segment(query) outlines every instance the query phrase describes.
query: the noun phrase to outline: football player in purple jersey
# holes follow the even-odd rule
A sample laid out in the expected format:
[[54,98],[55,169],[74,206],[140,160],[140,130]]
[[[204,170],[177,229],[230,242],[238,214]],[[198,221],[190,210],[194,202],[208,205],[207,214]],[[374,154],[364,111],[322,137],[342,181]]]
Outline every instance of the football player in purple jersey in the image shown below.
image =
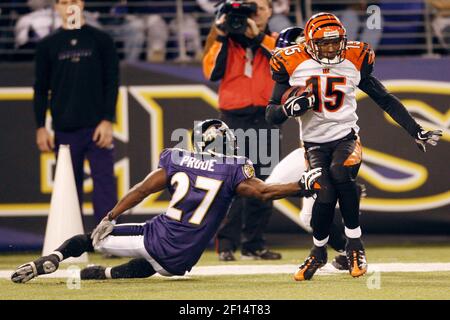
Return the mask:
[[[132,257],[132,261],[110,268],[99,266],[87,267],[80,272],[81,279],[90,279],[145,278],[157,273],[166,276],[183,275],[195,265],[217,231],[236,193],[245,197],[253,197],[263,200],[269,200],[292,196],[312,195],[320,186],[317,181],[321,175],[321,167],[303,174],[298,182],[283,184],[267,184],[255,177],[252,163],[247,158],[235,156],[236,150],[236,137],[222,120],[210,119],[199,123],[194,129],[193,140],[194,152],[181,149],[165,149],[161,154],[158,168],[130,190],[107,215],[92,233],[77,235],[67,240],[52,253],[20,266],[11,276],[11,280],[16,283],[24,283],[38,276],[56,271],[61,261],[70,257],[79,257],[82,253],[96,251],[117,256]],[[161,191],[167,188],[172,196],[166,212],[143,224],[115,224],[115,220],[124,212],[138,204],[151,194]]]

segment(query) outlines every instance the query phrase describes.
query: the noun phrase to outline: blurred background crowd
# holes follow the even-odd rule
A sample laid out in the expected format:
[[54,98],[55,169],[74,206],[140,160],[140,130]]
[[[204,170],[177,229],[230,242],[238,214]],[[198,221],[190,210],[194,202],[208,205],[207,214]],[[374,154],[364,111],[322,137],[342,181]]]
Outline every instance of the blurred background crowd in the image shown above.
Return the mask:
[[[413,0],[409,1],[389,0],[361,1],[361,0],[273,0],[274,13],[270,22],[270,31],[277,32],[291,25],[303,26],[304,22],[314,13],[322,11],[330,11],[338,15],[346,26],[349,39],[370,42],[379,55],[442,55],[450,53],[450,0]],[[129,61],[147,61],[151,62],[200,60],[207,35],[215,16],[217,0],[122,0],[92,1],[86,0],[86,17],[87,23],[105,30],[114,38],[122,59]],[[26,61],[32,59],[36,42],[61,25],[60,19],[54,11],[52,0],[1,0],[0,5],[0,61]],[[366,22],[369,17],[379,15],[381,29],[369,29]],[[375,10],[371,5],[377,5],[380,11]]]

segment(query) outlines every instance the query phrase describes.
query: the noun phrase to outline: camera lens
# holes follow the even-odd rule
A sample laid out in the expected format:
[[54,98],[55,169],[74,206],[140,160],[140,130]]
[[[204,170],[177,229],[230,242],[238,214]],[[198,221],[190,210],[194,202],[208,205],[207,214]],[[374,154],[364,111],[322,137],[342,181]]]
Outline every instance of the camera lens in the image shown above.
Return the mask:
[[239,28],[243,27],[242,19],[232,19],[234,20],[230,21],[230,25],[232,29],[241,29]]

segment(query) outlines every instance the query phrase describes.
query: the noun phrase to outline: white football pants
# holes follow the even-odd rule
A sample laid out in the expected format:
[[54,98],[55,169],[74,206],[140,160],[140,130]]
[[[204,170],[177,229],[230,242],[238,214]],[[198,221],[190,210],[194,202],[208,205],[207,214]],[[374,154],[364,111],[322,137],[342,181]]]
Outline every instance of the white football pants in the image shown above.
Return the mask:
[[[305,154],[304,148],[298,148],[290,153],[277,164],[270,175],[265,181],[267,183],[285,183],[298,182],[300,179],[303,172],[306,171]],[[299,215],[300,219],[299,223],[304,230],[312,234],[312,229],[310,225],[312,214],[312,208],[315,200],[311,197],[307,198],[303,198],[303,205]]]
[[[144,235],[140,234],[130,234],[126,235],[109,235],[97,244],[94,249],[101,253],[122,257],[143,258],[147,260],[152,266],[155,271],[161,275],[166,276],[173,276],[169,272],[164,269],[147,251],[144,245]],[[113,228],[124,229],[128,228],[132,230],[137,230],[134,227],[145,225],[143,224],[134,224],[130,223],[128,224],[118,224]]]

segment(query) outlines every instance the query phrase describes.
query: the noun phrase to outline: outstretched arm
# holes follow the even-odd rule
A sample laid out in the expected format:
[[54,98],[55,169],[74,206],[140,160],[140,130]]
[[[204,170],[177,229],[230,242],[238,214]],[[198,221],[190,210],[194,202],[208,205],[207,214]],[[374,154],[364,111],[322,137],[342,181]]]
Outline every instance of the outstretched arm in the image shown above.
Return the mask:
[[254,198],[264,201],[278,199],[298,194],[301,190],[301,189],[298,183],[280,184],[266,184],[261,180],[257,178],[252,178],[244,181],[237,186],[236,191],[240,196]]
[[425,131],[414,119],[397,97],[387,91],[387,90],[377,78],[370,74],[362,80],[359,85],[359,88],[370,96],[377,104],[381,108],[385,111],[415,139],[418,146],[421,151],[426,152],[426,143],[435,146],[442,135],[442,130]]
[[426,153],[426,143],[435,146],[442,135],[442,130],[426,131],[419,125],[409,113],[400,100],[389,92],[387,90],[377,78],[372,75],[375,54],[369,47],[362,63],[361,71],[361,80],[358,86],[361,90],[368,94],[377,104],[381,108],[385,111],[414,138],[420,150]]
[[140,203],[149,195],[156,192],[161,191],[166,187],[167,183],[166,173],[163,168],[158,168],[157,170],[153,171],[142,181],[133,187],[116,205],[108,214],[107,218],[111,221],[114,220],[124,212]]
[[367,94],[375,101],[377,105],[385,111],[400,125],[413,137],[415,137],[417,133],[421,128],[419,124],[415,121],[404,106],[397,97],[388,92],[381,82],[377,78],[370,74],[361,81],[358,87]]
[[237,194],[244,197],[250,197],[259,199],[263,201],[272,200],[283,198],[290,196],[303,196],[310,195],[315,190],[320,189],[320,185],[316,182],[321,175],[321,168],[317,168],[303,173],[302,177],[298,183],[279,184],[275,183],[266,184],[261,180],[255,177],[250,179],[245,180],[238,185],[236,189]]

